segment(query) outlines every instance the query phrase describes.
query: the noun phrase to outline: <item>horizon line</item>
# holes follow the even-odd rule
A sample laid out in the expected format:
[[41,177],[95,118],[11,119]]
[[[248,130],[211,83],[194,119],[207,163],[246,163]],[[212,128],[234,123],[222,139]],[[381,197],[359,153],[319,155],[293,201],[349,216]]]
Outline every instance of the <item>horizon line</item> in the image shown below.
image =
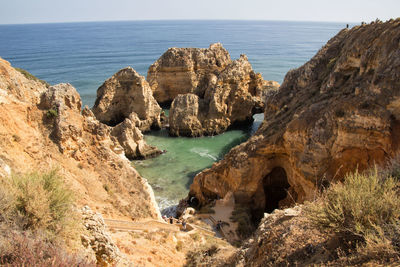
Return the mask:
[[[252,22],[297,22],[330,23],[354,23],[361,24],[362,21],[331,21],[309,20],[296,20],[278,19],[274,20],[264,19],[140,19],[136,20],[99,20],[77,21],[43,22],[39,22],[17,23],[0,23],[0,26],[25,25],[53,24],[86,23],[92,23],[115,22],[145,22],[168,21],[234,21],[241,22],[239,21],[247,22],[245,21]],[[370,23],[369,21],[365,23]]]

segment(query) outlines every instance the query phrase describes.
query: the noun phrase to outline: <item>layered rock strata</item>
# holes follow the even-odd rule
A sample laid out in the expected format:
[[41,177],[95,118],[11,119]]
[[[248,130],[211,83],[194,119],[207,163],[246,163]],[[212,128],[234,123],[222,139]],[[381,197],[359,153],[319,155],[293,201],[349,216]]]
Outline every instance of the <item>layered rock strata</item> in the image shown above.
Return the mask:
[[193,48],[170,48],[154,63],[149,68],[147,76],[147,80],[152,88],[155,99],[160,103],[170,103],[180,94],[192,93],[201,97],[203,96],[211,78],[221,72],[224,68],[232,62],[229,54],[226,49],[219,43],[215,44],[211,44],[209,48],[205,49]]
[[290,71],[286,76],[280,89],[267,98],[264,121],[255,135],[246,142],[232,149],[224,159],[196,176],[190,188],[189,196],[194,196],[203,204],[215,198],[222,198],[229,192],[233,192],[236,200],[252,207],[255,213],[262,216],[263,212],[270,212],[275,208],[289,205],[294,201],[302,202],[313,197],[317,187],[342,178],[347,172],[352,172],[357,168],[361,170],[392,156],[398,151],[400,140],[400,50],[400,19],[381,23],[375,23],[342,30],[334,37],[308,62],[301,67]]
[[170,134],[174,136],[191,136],[214,135],[219,134],[227,130],[231,126],[235,124],[243,124],[252,122],[254,113],[261,112],[264,108],[264,100],[266,96],[266,92],[279,87],[278,82],[265,82],[260,74],[254,72],[246,56],[242,54],[239,59],[231,62],[219,73],[210,75],[207,86],[204,90],[204,95],[178,95],[171,105],[169,123],[170,121]]

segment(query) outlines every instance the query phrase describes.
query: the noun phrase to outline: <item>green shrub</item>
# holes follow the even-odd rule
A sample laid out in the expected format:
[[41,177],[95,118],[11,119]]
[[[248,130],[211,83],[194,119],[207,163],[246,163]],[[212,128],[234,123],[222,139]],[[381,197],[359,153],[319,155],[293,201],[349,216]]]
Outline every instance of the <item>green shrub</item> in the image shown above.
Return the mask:
[[[205,245],[203,246],[195,249],[188,252],[186,256],[186,262],[184,266],[186,267],[205,266],[217,266],[212,261],[215,255],[216,254],[217,254],[219,250],[217,246],[215,245]],[[222,266],[222,264],[218,264],[218,266]]]
[[362,173],[356,171],[355,173],[346,175],[343,183],[337,183],[330,186],[316,201],[305,206],[305,213],[311,223],[323,230],[327,230],[335,232],[342,238],[356,247],[356,253],[348,257],[355,264],[362,262],[368,262],[372,260],[385,261],[391,261],[400,256],[400,195],[398,191],[399,182],[391,176],[383,176],[376,167],[375,169]]
[[56,109],[49,109],[48,111],[47,109],[46,116],[49,118],[54,118],[58,116],[58,113]]
[[11,189],[14,193],[15,203],[14,209],[22,218],[22,228],[34,231],[39,230],[43,230],[52,235],[60,235],[65,234],[73,228],[76,213],[73,209],[73,196],[71,191],[67,189],[61,177],[60,177],[55,170],[43,174],[33,173],[22,175],[15,175],[11,177]]
[[331,59],[330,59],[327,65],[327,68],[330,69],[335,65],[338,58],[336,57]]
[[400,216],[400,198],[396,189],[397,182],[391,177],[382,178],[378,173],[376,167],[373,171],[362,173],[357,172],[346,176],[344,182],[332,185],[319,200],[308,208],[309,218],[318,225],[341,233],[364,237],[370,234],[379,234],[381,226],[385,225],[398,224]]
[[17,71],[24,75],[27,79],[39,82],[41,83],[47,87],[51,86],[50,85],[50,84],[43,80],[41,80],[27,71],[23,69],[19,68],[15,68]]
[[34,173],[13,176],[0,179],[0,265],[11,266],[94,266],[93,262],[89,263],[79,256],[70,254],[69,249],[80,248],[80,235],[83,230],[83,226],[77,212],[73,207],[73,201],[72,192],[67,189],[61,177],[54,170],[44,174]]

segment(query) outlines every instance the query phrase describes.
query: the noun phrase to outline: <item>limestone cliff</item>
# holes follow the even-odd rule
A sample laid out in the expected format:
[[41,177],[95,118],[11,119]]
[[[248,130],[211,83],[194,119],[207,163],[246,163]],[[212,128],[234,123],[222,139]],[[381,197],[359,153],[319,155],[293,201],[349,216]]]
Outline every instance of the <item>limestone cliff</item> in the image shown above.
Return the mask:
[[196,176],[190,188],[190,196],[196,196],[202,204],[211,199],[223,197],[229,192],[233,192],[237,201],[249,205],[259,217],[264,212],[271,212],[274,208],[286,206],[295,201],[303,201],[312,197],[317,187],[334,179],[341,179],[344,174],[357,168],[362,170],[395,154],[399,148],[400,134],[400,41],[400,19],[380,23],[375,23],[342,30],[334,37],[308,62],[299,68],[290,71],[286,76],[279,90],[268,96],[264,121],[255,135],[246,142],[231,150],[224,159]]
[[[245,55],[241,55],[239,59],[231,62],[221,72],[209,76],[208,84],[203,95],[196,98],[183,95],[178,95],[172,103],[170,111],[170,134],[176,136],[191,136],[212,135],[219,134],[227,130],[227,128],[235,124],[240,124],[252,122],[254,113],[261,112],[264,108],[264,101],[266,92],[279,87],[279,83],[263,81],[261,74],[254,72],[250,63]],[[197,110],[193,113],[195,106]],[[190,99],[190,104],[186,101]]]
[[110,133],[111,129],[97,120],[87,107],[81,112],[81,98],[74,88],[68,84],[61,84],[49,87],[43,83],[32,78],[26,77],[12,67],[7,61],[0,58],[0,156],[3,174],[38,171],[46,172],[53,168],[58,168],[65,181],[76,193],[78,205],[87,205],[100,212],[106,217],[145,218],[158,218],[159,214],[154,199],[146,181],[136,171],[124,155],[124,150]]
[[152,88],[155,99],[160,103],[171,103],[178,94],[192,93],[202,97],[206,89],[211,78],[216,74],[222,71],[231,61],[230,56],[226,49],[219,43],[210,45],[208,49],[188,48],[170,48],[153,64],[149,68],[147,76],[147,80]]

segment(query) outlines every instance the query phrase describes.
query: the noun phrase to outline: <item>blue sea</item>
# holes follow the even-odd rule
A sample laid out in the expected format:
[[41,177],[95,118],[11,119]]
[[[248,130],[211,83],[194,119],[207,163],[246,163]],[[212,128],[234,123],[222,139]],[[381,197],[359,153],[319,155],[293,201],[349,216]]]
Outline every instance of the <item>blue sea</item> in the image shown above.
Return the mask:
[[[346,23],[263,21],[127,21],[123,22],[101,22],[17,25],[0,25],[0,57],[10,61],[13,66],[25,69],[41,79],[45,80],[52,84],[67,82],[76,87],[81,96],[84,105],[93,106],[97,88],[108,78],[120,69],[130,65],[145,77],[148,67],[155,61],[170,47],[208,47],[211,43],[220,42],[230,53],[233,60],[245,53],[256,72],[260,72],[266,80],[274,80],[281,83],[289,70],[300,66],[310,59],[324,44],[340,30],[345,27]],[[250,128],[229,131],[220,136],[191,139],[187,138],[170,138],[165,131],[150,133],[146,135],[147,142],[167,150],[166,154],[154,159],[133,162],[133,164],[152,185],[161,208],[174,204],[186,195],[193,176],[219,159],[232,147],[245,140],[256,130],[262,119],[258,114],[254,125]]]

